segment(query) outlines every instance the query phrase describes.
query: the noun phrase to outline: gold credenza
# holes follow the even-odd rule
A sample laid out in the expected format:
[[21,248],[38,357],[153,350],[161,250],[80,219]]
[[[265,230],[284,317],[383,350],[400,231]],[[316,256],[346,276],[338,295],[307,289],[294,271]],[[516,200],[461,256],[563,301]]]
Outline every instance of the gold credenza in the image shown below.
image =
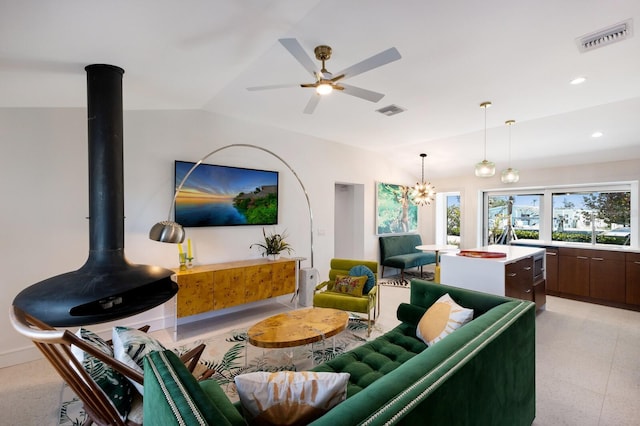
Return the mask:
[[176,318],[181,318],[227,308],[296,292],[296,260],[283,258],[278,260],[256,259],[195,266],[191,269],[183,271],[175,269],[179,290],[177,294],[175,309]]

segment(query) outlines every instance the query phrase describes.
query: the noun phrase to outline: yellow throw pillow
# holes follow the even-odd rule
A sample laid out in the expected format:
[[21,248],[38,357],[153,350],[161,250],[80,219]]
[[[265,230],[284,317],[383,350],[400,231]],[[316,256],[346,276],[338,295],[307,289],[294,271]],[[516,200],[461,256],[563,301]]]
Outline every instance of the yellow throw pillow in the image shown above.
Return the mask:
[[363,295],[363,290],[368,278],[367,276],[358,276],[340,275],[336,275],[335,282],[333,288],[331,291],[344,294],[347,294],[360,297]]
[[305,425],[321,416],[339,403],[346,399],[346,389],[350,374],[346,373],[312,372],[301,372],[283,371],[274,373],[264,372],[256,372],[239,375],[234,378],[240,401],[250,424],[261,425]]
[[429,346],[442,339],[466,323],[473,319],[473,309],[468,309],[460,306],[447,293],[438,299],[425,313],[417,326],[416,335]]

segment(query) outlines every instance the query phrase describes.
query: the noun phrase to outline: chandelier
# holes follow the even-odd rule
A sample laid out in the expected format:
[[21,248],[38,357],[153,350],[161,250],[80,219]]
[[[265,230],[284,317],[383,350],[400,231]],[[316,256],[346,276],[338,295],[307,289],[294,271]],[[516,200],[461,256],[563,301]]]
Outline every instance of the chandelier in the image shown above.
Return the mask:
[[413,203],[419,206],[429,205],[434,198],[436,193],[435,188],[431,183],[427,183],[424,178],[424,164],[425,158],[428,154],[423,153],[419,155],[422,157],[422,177],[421,182],[417,182],[415,186],[411,190],[410,196]]
[[508,120],[504,123],[509,127],[509,142],[508,168],[502,171],[501,175],[501,179],[502,183],[515,183],[519,181],[519,170],[511,168],[511,125],[515,124],[515,120]]
[[484,160],[476,164],[475,169],[475,175],[478,177],[491,177],[495,175],[495,163],[487,161],[486,156],[487,123],[486,118],[487,114],[486,112],[487,108],[493,104],[487,101],[480,104],[480,107],[485,110],[484,135]]

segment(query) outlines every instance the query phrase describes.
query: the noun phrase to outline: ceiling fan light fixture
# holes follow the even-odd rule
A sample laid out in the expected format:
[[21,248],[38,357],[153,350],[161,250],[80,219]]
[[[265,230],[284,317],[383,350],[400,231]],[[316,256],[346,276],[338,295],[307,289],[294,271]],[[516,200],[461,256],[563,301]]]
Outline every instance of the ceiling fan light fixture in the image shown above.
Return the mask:
[[480,162],[475,165],[475,175],[478,177],[491,177],[495,175],[495,163],[487,161],[486,156],[486,150],[487,128],[486,111],[493,103],[486,101],[480,104],[480,107],[485,110],[484,117],[484,159]]
[[331,84],[327,83],[321,83],[317,85],[316,89],[316,93],[320,95],[325,95],[330,94],[333,90],[333,88]]
[[422,158],[422,177],[421,182],[417,182],[415,186],[411,188],[410,196],[413,203],[419,206],[429,205],[435,198],[436,193],[435,188],[431,183],[425,181],[424,176],[424,161],[427,154],[419,154]]

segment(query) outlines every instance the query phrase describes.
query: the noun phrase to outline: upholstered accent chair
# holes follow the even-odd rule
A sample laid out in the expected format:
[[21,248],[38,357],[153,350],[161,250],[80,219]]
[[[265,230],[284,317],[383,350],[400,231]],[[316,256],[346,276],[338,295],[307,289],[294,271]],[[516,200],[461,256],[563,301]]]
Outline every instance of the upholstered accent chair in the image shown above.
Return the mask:
[[[313,307],[333,308],[350,312],[362,313],[366,313],[368,326],[367,334],[369,337],[371,330],[371,326],[375,321],[380,309],[380,294],[377,279],[378,263],[373,261],[333,258],[330,263],[329,280],[322,282],[316,286],[313,301]],[[338,291],[336,287],[336,280],[346,276],[350,276],[350,270],[359,275],[365,269],[371,270],[372,276],[368,276],[368,286],[365,285],[361,295],[356,295]],[[371,310],[373,310],[373,319],[371,316]]]
[[[86,340],[65,329],[56,329],[52,327],[14,306],[10,311],[10,320],[14,328],[21,334],[31,340],[83,403],[88,418],[84,426],[95,424],[102,426],[112,425],[123,426],[142,425],[142,397],[137,393],[132,405],[136,405],[124,419],[112,401],[102,387],[97,383],[72,351],[78,349],[102,362],[105,368],[111,368],[126,378],[139,384],[143,385],[143,374],[108,354]],[[181,361],[186,364],[189,371],[193,372],[206,345],[201,344],[180,357]],[[210,376],[212,372],[207,371],[198,379],[203,379]],[[149,327],[144,325],[140,330],[146,332]]]

